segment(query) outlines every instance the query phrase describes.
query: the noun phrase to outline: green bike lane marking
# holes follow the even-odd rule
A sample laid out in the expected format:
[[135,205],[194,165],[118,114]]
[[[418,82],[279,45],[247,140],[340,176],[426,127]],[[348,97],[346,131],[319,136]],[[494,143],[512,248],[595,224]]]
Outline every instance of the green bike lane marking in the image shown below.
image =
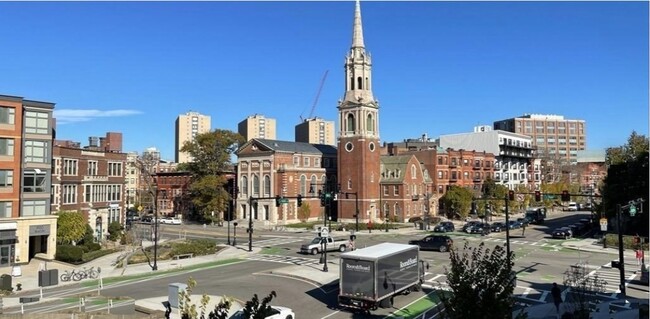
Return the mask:
[[432,309],[440,303],[440,299],[438,295],[438,290],[434,290],[421,297],[404,307],[383,318],[393,318],[402,317],[405,319],[413,319]]
[[[107,285],[119,283],[130,282],[142,279],[156,278],[179,273],[185,273],[198,270],[208,269],[220,266],[227,265],[244,261],[243,259],[235,258],[228,259],[191,265],[180,268],[139,274],[111,277],[102,278],[103,285]],[[98,279],[82,282],[80,286],[87,287],[96,287],[99,283]]]

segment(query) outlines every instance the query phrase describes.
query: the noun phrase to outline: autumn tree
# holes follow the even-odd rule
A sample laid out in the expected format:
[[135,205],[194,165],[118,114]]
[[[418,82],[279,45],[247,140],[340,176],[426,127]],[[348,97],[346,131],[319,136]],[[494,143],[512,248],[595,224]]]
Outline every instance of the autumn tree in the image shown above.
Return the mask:
[[86,226],[87,224],[82,213],[75,211],[61,211],[57,213],[58,217],[57,222],[57,242],[60,244],[68,244],[73,242],[77,242],[83,238],[86,231]]
[[445,194],[440,200],[441,200],[449,217],[458,217],[463,219],[469,215],[469,213],[473,196],[472,192],[466,188],[453,185],[449,188]]
[[498,245],[492,250],[486,248],[482,242],[478,247],[470,248],[467,241],[461,250],[455,247],[450,248],[450,268],[445,267],[445,272],[450,291],[441,293],[440,297],[444,308],[443,316],[450,319],[481,318],[511,318],[511,311],[514,303],[513,292],[516,284],[513,275],[512,268],[514,264],[513,254],[506,256],[506,252],[502,246]]
[[617,205],[625,205],[631,200],[642,198],[645,200],[643,207],[643,211],[639,210],[635,217],[630,217],[624,214],[624,221],[627,226],[624,231],[628,233],[638,233],[644,236],[648,235],[648,224],[649,220],[648,207],[648,199],[649,189],[648,185],[649,175],[649,164],[648,138],[633,131],[628,139],[627,143],[621,146],[607,149],[606,154],[606,163],[608,167],[607,175],[603,183],[601,193],[603,197],[602,204],[605,214],[609,217],[613,217],[616,213]]
[[182,146],[181,151],[190,154],[192,162],[180,164],[178,170],[188,171],[193,175],[189,190],[192,203],[197,209],[202,219],[212,219],[211,212],[221,213],[227,210],[231,196],[226,188],[227,180],[224,173],[233,172],[233,166],[231,158],[240,145],[246,141],[240,134],[227,130],[217,129],[213,131],[197,135],[195,139],[187,142]]
[[300,221],[304,223],[307,222],[308,218],[310,217],[311,209],[311,208],[308,202],[303,202],[301,207],[299,207],[298,212],[298,217]]

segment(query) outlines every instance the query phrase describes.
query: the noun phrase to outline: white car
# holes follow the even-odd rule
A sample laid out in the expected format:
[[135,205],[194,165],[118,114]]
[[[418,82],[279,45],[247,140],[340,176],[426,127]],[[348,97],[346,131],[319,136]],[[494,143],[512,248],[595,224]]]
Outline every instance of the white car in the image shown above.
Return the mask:
[[182,224],[181,220],[177,218],[173,217],[167,217],[159,220],[159,221],[161,224],[180,225]]
[[[265,319],[294,319],[296,318],[294,312],[290,308],[279,306],[271,306],[273,312],[274,313],[269,316],[265,317]],[[234,315],[229,318],[232,319],[239,319],[243,318],[243,309],[239,310],[233,314]]]

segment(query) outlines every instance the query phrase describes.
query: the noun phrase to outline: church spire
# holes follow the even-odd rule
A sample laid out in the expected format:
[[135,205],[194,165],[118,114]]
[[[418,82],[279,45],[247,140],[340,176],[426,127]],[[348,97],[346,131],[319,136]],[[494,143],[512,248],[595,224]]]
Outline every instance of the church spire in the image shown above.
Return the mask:
[[353,31],[352,48],[364,48],[363,33],[361,15],[360,5],[360,1],[356,0]]

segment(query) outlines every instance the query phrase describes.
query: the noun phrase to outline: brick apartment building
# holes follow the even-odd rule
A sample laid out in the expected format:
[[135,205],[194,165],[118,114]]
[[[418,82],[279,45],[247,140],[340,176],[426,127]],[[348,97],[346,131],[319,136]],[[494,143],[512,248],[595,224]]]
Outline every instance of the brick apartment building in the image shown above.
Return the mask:
[[90,137],[88,146],[82,148],[78,142],[56,140],[53,149],[52,200],[51,210],[53,214],[59,211],[80,211],[94,231],[95,238],[102,241],[108,233],[108,225],[112,222],[118,222],[124,225],[126,208],[126,183],[125,174],[127,154],[121,152],[121,133],[108,132],[105,138],[96,139]]
[[0,269],[16,264],[28,263],[37,254],[43,254],[45,259],[53,259],[56,251],[57,216],[50,215],[50,191],[52,148],[55,124],[52,115],[54,103],[27,100],[14,96],[0,95]]

